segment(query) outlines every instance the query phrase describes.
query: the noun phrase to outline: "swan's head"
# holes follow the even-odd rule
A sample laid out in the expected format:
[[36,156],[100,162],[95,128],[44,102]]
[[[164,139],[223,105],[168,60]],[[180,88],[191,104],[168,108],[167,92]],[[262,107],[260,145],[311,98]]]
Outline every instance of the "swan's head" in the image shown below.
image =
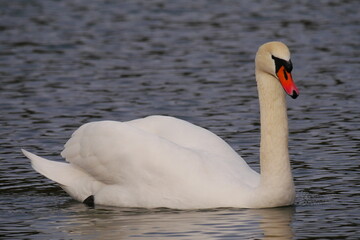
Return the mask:
[[268,42],[259,47],[258,51],[256,55],[256,67],[257,71],[268,73],[278,79],[286,93],[290,96],[295,99],[299,95],[299,91],[294,82],[291,75],[292,67],[292,63],[290,59],[290,52],[287,46],[281,42]]

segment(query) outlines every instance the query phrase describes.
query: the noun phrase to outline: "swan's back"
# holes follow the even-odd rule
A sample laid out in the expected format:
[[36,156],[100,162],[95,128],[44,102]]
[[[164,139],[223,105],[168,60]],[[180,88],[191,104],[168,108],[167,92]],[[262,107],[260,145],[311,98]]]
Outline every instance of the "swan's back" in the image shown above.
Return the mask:
[[[165,139],[185,148],[211,153],[215,155],[223,156],[224,158],[237,159],[242,158],[222,139],[210,131],[186,121],[176,118],[168,116],[160,116],[156,115],[134,120],[125,123],[132,126]],[[245,161],[239,161],[247,165]]]

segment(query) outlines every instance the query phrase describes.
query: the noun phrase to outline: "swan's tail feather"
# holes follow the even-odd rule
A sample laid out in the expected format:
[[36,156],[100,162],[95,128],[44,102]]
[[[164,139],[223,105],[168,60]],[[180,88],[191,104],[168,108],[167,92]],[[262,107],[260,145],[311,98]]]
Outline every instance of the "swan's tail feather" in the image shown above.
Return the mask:
[[93,183],[96,181],[92,177],[80,169],[68,163],[62,162],[58,162],[45,159],[29,152],[23,149],[21,149],[24,155],[31,160],[32,167],[39,173],[51,180],[56,182],[67,192],[74,198],[82,202],[87,196],[92,195],[91,191],[91,187],[88,183]]
[[69,176],[70,178],[75,175],[66,173],[66,178],[64,175],[65,170],[66,172],[70,170],[71,168],[69,164],[68,163],[52,161],[46,159],[38,156],[27,151],[23,149],[22,150],[23,154],[28,158],[31,160],[32,166],[37,172],[50,179],[62,185],[69,185]]

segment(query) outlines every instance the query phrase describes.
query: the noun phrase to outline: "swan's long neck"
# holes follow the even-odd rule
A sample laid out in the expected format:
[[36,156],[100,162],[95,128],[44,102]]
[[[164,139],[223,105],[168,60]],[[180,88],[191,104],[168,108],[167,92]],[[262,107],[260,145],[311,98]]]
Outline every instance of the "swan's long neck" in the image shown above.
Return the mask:
[[288,150],[288,133],[287,110],[284,90],[283,90],[281,85],[275,77],[262,71],[256,71],[256,76],[258,84],[258,90],[260,105],[261,127],[260,158],[261,177],[260,190],[267,195],[262,197],[270,199],[274,197],[274,201],[280,201],[286,194],[285,201],[289,201],[290,205],[294,200],[295,195]]

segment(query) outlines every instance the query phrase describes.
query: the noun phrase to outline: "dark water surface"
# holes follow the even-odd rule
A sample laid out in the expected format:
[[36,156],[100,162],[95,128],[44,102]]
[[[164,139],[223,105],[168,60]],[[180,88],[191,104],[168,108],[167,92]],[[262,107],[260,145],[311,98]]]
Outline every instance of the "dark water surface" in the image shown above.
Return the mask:
[[[111,1],[79,0],[75,1],[1,0],[0,5],[0,208],[0,239],[120,239],[143,238],[163,239],[358,239],[360,234],[360,121],[360,60],[360,34],[359,1],[326,0],[322,1],[233,1],[229,0],[169,1],[147,1],[143,0]],[[221,136],[235,148],[253,168],[258,170],[259,124],[258,102],[254,77],[254,57],[259,45],[270,40],[282,40],[291,48],[294,67],[293,76],[300,90],[300,97],[295,100],[289,98],[290,150],[297,193],[297,204],[292,207],[269,209],[215,209],[203,211],[179,211],[164,209],[153,210],[99,207],[90,209],[72,200],[57,186],[34,171],[27,160],[19,152],[23,148],[54,160],[60,160],[59,154],[64,144],[74,130],[85,122],[107,119],[124,121],[152,114],[165,114],[185,119],[207,128]]]

